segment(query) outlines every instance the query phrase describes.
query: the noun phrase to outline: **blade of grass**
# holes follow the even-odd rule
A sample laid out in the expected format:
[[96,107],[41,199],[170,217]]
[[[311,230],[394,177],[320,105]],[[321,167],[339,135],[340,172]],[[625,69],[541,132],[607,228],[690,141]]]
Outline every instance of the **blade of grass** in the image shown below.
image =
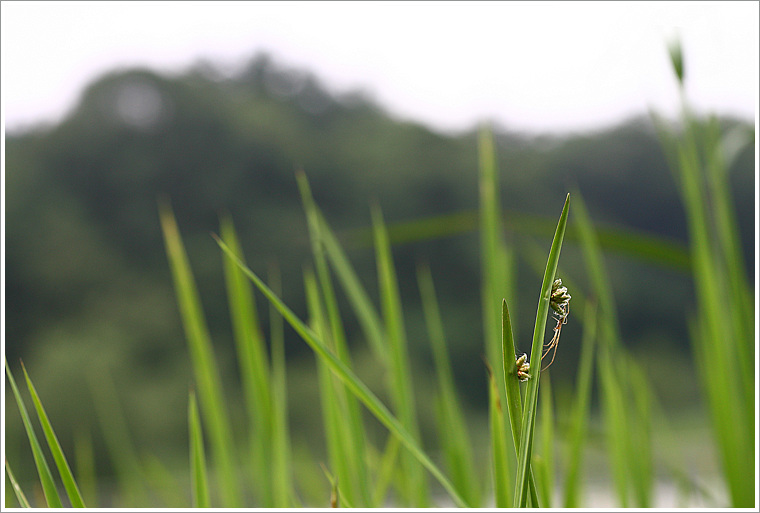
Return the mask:
[[76,471],[76,477],[85,503],[96,504],[98,495],[96,474],[95,459],[93,448],[92,438],[88,428],[79,425],[74,433],[74,463]]
[[349,389],[388,430],[401,441],[404,445],[430,472],[443,486],[457,505],[463,507],[467,505],[447,478],[422,450],[419,445],[397,418],[393,416],[387,408],[345,364],[332,354],[322,341],[289,309],[265,283],[233,254],[220,238],[215,237],[217,243],[225,254],[241,267],[246,275],[317,355],[327,361],[332,371],[337,375],[347,384]]
[[162,503],[162,507],[171,508],[175,508],[184,507],[187,502],[184,491],[185,489],[175,475],[162,461],[157,455],[151,452],[143,452],[142,458],[145,474],[155,495]]
[[[420,439],[414,397],[412,375],[408,354],[408,350],[398,283],[386,230],[379,206],[375,204],[372,210],[372,217],[375,234],[376,254],[379,284],[383,315],[390,352],[389,366],[390,392],[398,418],[418,444]],[[416,507],[426,507],[429,503],[428,487],[423,469],[411,454],[404,452],[400,456],[402,469],[404,474],[402,495],[409,505]]]
[[373,352],[379,364],[385,366],[388,360],[388,352],[385,342],[385,337],[381,319],[364,288],[361,284],[346,255],[312,197],[306,174],[299,170],[297,177],[299,188],[309,224],[309,228],[313,248],[315,238],[317,239],[319,252],[327,255],[338,278],[347,296]]
[[428,333],[432,348],[438,381],[438,409],[441,444],[446,455],[448,469],[453,483],[470,504],[476,507],[480,502],[480,492],[477,485],[472,453],[465,418],[462,412],[461,403],[457,395],[449,357],[446,346],[445,336],[431,273],[428,265],[419,265],[417,271],[417,276]]
[[21,364],[28,388],[50,450],[52,454],[68,496],[72,506],[76,508],[84,508],[85,506],[78,487],[62,449],[35,388],[22,362]]
[[[753,312],[752,307],[752,296],[746,274],[746,265],[742,251],[737,219],[727,180],[728,172],[728,163],[724,153],[724,142],[721,137],[719,121],[713,116],[708,120],[701,145],[705,152],[709,195],[713,202],[711,209],[714,214],[716,234],[723,259],[731,294],[735,299],[737,310],[731,312],[737,336],[743,350],[751,349]],[[740,358],[740,361],[749,372],[745,371],[744,375],[751,374],[752,368],[752,355],[745,352],[746,359]],[[751,141],[744,139],[743,146]],[[727,137],[734,135],[730,132]]]
[[631,458],[636,459],[640,457],[637,453],[629,454],[630,445],[631,415],[625,393],[626,381],[625,374],[627,370],[623,362],[625,358],[621,347],[615,302],[605,270],[603,259],[588,212],[580,194],[576,193],[575,217],[579,231],[583,255],[595,294],[599,301],[600,315],[600,341],[599,354],[597,362],[601,389],[602,408],[607,436],[608,453],[610,458],[613,481],[621,507],[628,507],[633,485],[633,477],[630,472]]
[[[337,382],[333,385],[338,399],[343,407],[341,427],[341,442],[345,449],[346,474],[338,473],[343,491],[352,504],[365,507],[371,505],[371,500],[366,462],[362,457],[365,453],[365,431],[357,399],[347,392],[341,383]],[[351,369],[352,365],[346,341],[345,334],[324,250],[321,225],[305,174],[299,173],[298,182],[307,217],[313,256],[319,281],[322,298],[326,307],[329,324],[325,326],[323,339],[331,342],[336,355]]]
[[[600,246],[606,252],[615,252],[626,257],[683,272],[690,272],[690,257],[688,249],[683,243],[664,237],[632,229],[609,226],[597,226]],[[389,238],[393,246],[454,236],[477,230],[482,218],[477,210],[465,210],[460,212],[403,221],[388,225]],[[556,225],[552,219],[505,209],[501,220],[507,233],[517,233],[535,236],[551,236]],[[371,227],[348,230],[340,235],[348,248],[355,249],[367,248],[372,245]],[[565,239],[569,242],[578,242],[578,232],[573,223],[568,223]]]
[[379,460],[377,464],[377,476],[373,493],[373,503],[380,506],[384,504],[387,491],[391,483],[396,462],[400,448],[400,441],[398,437],[391,434],[388,438],[385,449],[382,456],[378,456],[374,459]]
[[7,475],[13,489],[15,496],[19,503],[21,507],[25,508],[29,508],[31,507],[26,497],[18,483],[15,477],[7,460],[5,460],[5,466]]
[[549,373],[545,377],[542,394],[539,402],[541,410],[541,455],[542,467],[541,472],[536,471],[542,478],[535,480],[539,483],[538,490],[540,503],[546,508],[551,508],[553,491],[555,486],[554,479],[554,441],[555,437],[554,430],[554,420],[551,381]]
[[717,124],[705,130],[692,111],[686,98],[682,72],[682,48],[677,40],[670,48],[671,63],[678,79],[682,108],[683,136],[677,137],[654,115],[670,166],[678,183],[687,218],[700,330],[692,340],[695,359],[708,358],[709,366],[699,364],[701,380],[707,396],[715,435],[721,455],[724,475],[733,507],[748,507],[754,504],[756,479],[751,459],[745,456],[756,449],[754,376],[752,376],[753,342],[748,335],[752,332],[747,295],[742,290],[744,268],[738,247],[737,229],[729,198]]
[[580,472],[582,467],[583,449],[585,444],[591,400],[594,347],[596,336],[596,306],[584,302],[584,327],[576,389],[575,400],[571,414],[567,462],[564,491],[564,507],[569,508],[579,507],[582,482]]
[[57,491],[56,486],[38,440],[35,433],[29,416],[26,407],[20,394],[8,364],[7,359],[5,359],[5,363],[6,375],[9,381],[20,412],[25,429],[32,449],[33,457],[35,462],[47,505],[50,508],[59,508],[63,507],[60,497]]
[[648,381],[634,378],[632,369],[637,365],[623,345],[617,320],[614,298],[594,229],[582,198],[578,192],[575,213],[581,237],[583,254],[594,291],[599,300],[600,312],[600,354],[598,363],[603,402],[603,411],[612,461],[613,477],[620,502],[625,507],[632,498],[637,507],[650,507],[653,484],[653,454],[651,448],[651,438],[644,435],[651,427],[651,417],[647,410],[627,407],[641,401],[645,394],[652,395]]
[[651,392],[646,375],[640,365],[631,358],[628,362],[628,375],[630,382],[632,401],[630,401],[636,413],[630,416],[632,423],[630,446],[632,452],[637,452],[640,456],[630,461],[633,476],[632,483],[637,505],[648,508],[652,503],[653,490],[651,485],[654,481],[654,454],[652,436],[652,401]]
[[206,508],[210,507],[207,471],[202,429],[200,418],[198,412],[197,403],[194,391],[189,392],[188,417],[190,439],[190,458],[191,480],[192,508]]
[[516,484],[516,489],[513,498],[515,507],[526,507],[529,487],[529,464],[531,460],[537,402],[541,368],[540,357],[542,353],[551,289],[557,266],[567,223],[570,196],[568,193],[557,227],[550,250],[538,303],[531,353],[531,360],[533,364],[531,371],[533,376],[529,381],[523,411]]
[[212,459],[219,471],[218,484],[223,507],[239,507],[242,502],[233,454],[233,438],[218,369],[196,286],[176,222],[168,202],[161,202],[159,206],[161,222],[167,255],[171,269],[184,329],[188,343],[200,400],[201,412],[208,430],[212,452]]
[[[510,315],[506,299],[502,299],[502,367],[506,390],[507,403],[512,435],[514,452],[515,456],[519,455],[522,415],[522,400],[519,385],[518,371],[515,360],[516,353]],[[539,503],[533,470],[531,468],[528,478],[532,504],[538,505]]]
[[[335,470],[341,482],[347,482],[357,476],[351,472],[349,457],[347,455],[346,439],[347,435],[345,427],[345,411],[338,395],[339,391],[343,386],[336,376],[332,374],[326,363],[317,358],[320,395],[323,414],[323,421],[330,464]],[[329,342],[329,338],[325,336],[329,330],[320,299],[316,278],[310,269],[305,269],[304,274],[304,284],[310,321],[310,325],[317,336]]]
[[508,457],[507,447],[508,441],[498,387],[489,366],[487,365],[489,385],[489,409],[492,471],[495,507],[500,508],[507,508],[512,503],[510,490],[510,472],[507,465]]
[[126,419],[123,410],[120,406],[119,400],[110,370],[104,366],[91,366],[86,374],[89,384],[99,424],[117,479],[122,502],[129,504],[134,507],[147,506],[148,502],[148,493],[145,486],[146,481],[141,464],[136,456],[137,452],[132,444]]
[[[272,384],[272,399],[271,403],[273,408],[272,444],[273,448],[272,474],[273,494],[275,507],[288,508],[294,504],[294,495],[291,463],[292,459],[288,418],[287,382],[283,318],[270,303],[270,324]],[[269,265],[268,273],[270,286],[281,295],[281,279],[278,265],[274,262]]]
[[[227,259],[223,259],[229,306],[243,390],[250,429],[252,483],[257,493],[263,507],[272,507],[272,486],[260,477],[268,474],[271,457],[271,433],[272,417],[270,401],[271,396],[268,359],[250,283],[238,268]],[[242,261],[245,261],[236,231],[230,217],[226,215],[220,219],[221,237]]]
[[[478,142],[480,176],[479,180],[480,196],[480,211],[481,286],[484,334],[488,362],[491,367],[498,369],[501,362],[501,343],[499,330],[500,302],[504,297],[511,302],[511,266],[512,262],[511,253],[506,249],[502,234],[498,173],[492,135],[489,129],[483,128],[479,131]],[[498,372],[494,377],[497,383],[497,390],[501,396],[505,387],[504,376]]]

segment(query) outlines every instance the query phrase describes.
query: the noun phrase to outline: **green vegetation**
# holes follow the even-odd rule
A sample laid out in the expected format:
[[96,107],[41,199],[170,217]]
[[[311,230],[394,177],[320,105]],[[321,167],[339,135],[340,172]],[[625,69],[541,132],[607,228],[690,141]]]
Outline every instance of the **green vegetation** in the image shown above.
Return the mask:
[[[204,197],[160,199],[158,221],[180,317],[169,316],[184,328],[188,366],[173,369],[184,381],[176,402],[159,400],[165,417],[181,411],[182,436],[183,452],[178,461],[134,442],[138,418],[107,370],[121,355],[113,346],[103,347],[103,360],[84,367],[105,448],[80,426],[72,472],[53,426],[67,428],[44,405],[76,410],[77,404],[36,391],[43,373],[23,371],[28,391],[58,473],[55,479],[7,360],[4,366],[32,453],[20,452],[20,433],[7,444],[8,505],[61,507],[106,506],[231,507],[427,507],[453,504],[462,507],[584,507],[593,449],[601,448],[617,506],[656,507],[655,484],[661,480],[681,483],[689,494],[704,492],[672,454],[657,449],[668,424],[655,382],[678,361],[660,362],[662,355],[632,349],[624,320],[640,289],[618,278],[618,265],[605,251],[618,250],[664,268],[691,269],[695,293],[678,299],[688,316],[693,352],[709,412],[729,506],[752,507],[754,499],[754,362],[752,298],[727,171],[734,164],[725,151],[742,146],[723,137],[718,121],[702,122],[686,109],[680,133],[658,120],[660,134],[683,201],[689,233],[688,250],[668,239],[623,228],[600,228],[592,218],[588,187],[576,182],[559,196],[550,190],[530,195],[535,203],[520,217],[501,207],[499,140],[486,128],[468,141],[479,150],[478,205],[474,220],[437,211],[414,223],[386,224],[385,215],[402,218],[409,212],[380,194],[354,232],[336,231],[328,222],[331,209],[340,196],[324,183],[353,183],[348,172],[297,172],[295,185],[307,223],[301,232],[278,199],[264,200],[267,218],[253,221],[226,207],[217,183],[236,175],[223,173],[202,184]],[[465,240],[477,248],[478,278],[467,282],[474,291],[453,289],[443,277],[469,268],[443,265],[436,258],[445,242],[427,239],[477,227],[479,237]],[[288,257],[269,261],[267,283],[256,273],[269,241],[302,236],[308,262],[295,272]],[[310,120],[349,139],[339,112],[380,131],[379,120],[365,104]],[[178,223],[200,215],[191,208],[194,200],[223,212],[202,237],[181,235]],[[254,149],[271,156],[262,140],[291,140],[299,122],[276,124]],[[434,242],[433,250],[411,266],[403,240]],[[97,476],[94,452],[105,453],[115,471],[117,487]],[[481,376],[487,387],[460,387],[463,349],[472,354],[466,376]],[[264,129],[228,103],[219,107],[238,122]],[[225,285],[226,302],[207,297],[208,283]],[[83,255],[95,273],[112,274],[120,262],[98,269],[95,256]],[[524,324],[533,323],[530,353],[522,358]],[[209,85],[196,76],[177,97]],[[140,243],[138,225],[124,233],[124,244]],[[271,109],[280,108],[256,92],[248,100]],[[291,302],[293,282],[303,283],[303,296]],[[683,59],[673,57],[677,78],[684,80]],[[38,475],[18,479],[33,460]],[[360,259],[363,244],[374,247],[372,258]],[[228,329],[220,329],[217,312],[226,311]],[[270,316],[259,315],[262,295]],[[152,313],[133,306],[150,324]],[[479,392],[483,413],[471,399]],[[299,156],[319,150],[320,140]],[[567,371],[577,354],[577,373]],[[458,308],[466,299],[480,306]],[[538,291],[536,315],[529,310]],[[96,116],[84,107],[77,116]],[[101,238],[96,229],[84,237]],[[146,354],[162,355],[160,346]],[[304,428],[302,419],[317,420]],[[413,126],[399,132],[414,135]]]

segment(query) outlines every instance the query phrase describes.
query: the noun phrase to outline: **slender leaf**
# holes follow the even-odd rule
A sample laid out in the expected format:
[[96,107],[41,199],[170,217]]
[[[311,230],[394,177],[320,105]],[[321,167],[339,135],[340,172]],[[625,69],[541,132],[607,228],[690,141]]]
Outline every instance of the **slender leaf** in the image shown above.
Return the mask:
[[446,456],[449,471],[453,483],[470,504],[476,507],[480,501],[480,492],[477,485],[473,457],[465,420],[460,401],[457,395],[450,361],[446,346],[445,337],[432,277],[429,266],[423,265],[418,267],[417,276],[428,333],[432,347],[438,382],[438,399],[436,403],[439,417],[438,425],[440,430],[441,444]]
[[157,455],[151,452],[143,452],[142,458],[145,475],[156,497],[162,501],[162,507],[178,508],[186,506],[187,500],[185,494],[185,486],[177,477]]
[[372,350],[380,365],[385,366],[388,360],[388,351],[384,331],[380,317],[359,280],[346,255],[312,197],[306,176],[303,172],[298,171],[297,178],[308,220],[311,239],[318,241],[319,252],[325,252],[346,294]]
[[[288,417],[287,384],[283,318],[270,302],[270,324],[272,384],[272,397],[273,417],[272,436],[273,456],[271,473],[272,477],[273,493],[275,507],[285,508],[290,507],[294,504],[294,495],[291,462],[292,461]],[[275,262],[269,266],[269,279],[271,286],[277,293],[281,293],[281,279],[279,269]]]
[[31,507],[25,495],[19,485],[15,477],[7,460],[5,460],[5,466],[8,478],[10,482],[13,489],[15,495],[21,507],[27,508]]
[[[682,272],[689,272],[691,264],[688,248],[681,242],[657,235],[632,229],[628,227],[597,226],[600,246],[606,252],[613,252],[629,258]],[[465,210],[459,212],[403,221],[388,225],[389,239],[394,246],[427,240],[440,239],[478,230],[482,218],[478,210]],[[554,219],[503,209],[502,222],[506,232],[538,236],[551,236],[555,227]],[[347,231],[341,234],[348,248],[356,249],[370,247],[372,243],[371,228],[361,228]],[[577,227],[570,221],[566,231],[566,242],[577,242],[579,238]]]
[[488,376],[489,380],[489,409],[492,471],[495,504],[497,508],[507,508],[512,503],[510,489],[510,473],[507,463],[509,455],[507,451],[508,441],[498,387],[492,373],[489,368]]
[[[344,385],[332,373],[326,363],[317,358],[320,395],[328,453],[331,465],[335,470],[342,482],[349,482],[357,476],[351,472],[349,457],[347,455],[346,440],[348,436],[345,424],[345,411],[338,395]],[[315,276],[311,270],[307,269],[304,273],[304,282],[308,309],[311,329],[324,340],[330,340],[325,336],[329,330],[321,302]]]
[[[387,234],[379,207],[375,205],[372,211],[373,224],[375,231],[376,255],[383,315],[390,352],[389,367],[389,383],[391,395],[398,418],[415,440],[420,440],[413,388],[412,373],[410,364],[398,283]],[[422,468],[411,454],[404,452],[400,456],[403,473],[402,494],[409,503],[416,507],[425,507],[429,504],[428,488],[425,475]]]
[[95,461],[92,439],[89,429],[81,425],[74,431],[74,463],[77,481],[85,503],[96,504],[98,495],[97,488]]
[[22,419],[31,446],[34,459],[47,504],[48,508],[59,508],[63,507],[60,497],[57,492],[55,483],[31,423],[29,416],[14,379],[6,359],[5,361],[6,375],[11,385]]
[[[541,477],[538,488],[540,504],[547,508],[551,508],[553,491],[555,487],[554,478],[554,442],[555,438],[552,393],[550,374],[545,376],[545,381],[539,403],[541,410],[541,452],[540,456],[542,463],[542,472],[536,471]],[[539,455],[534,455],[534,463],[537,456]]]
[[[501,343],[499,329],[500,310],[499,306],[502,299],[511,300],[511,272],[512,260],[511,253],[505,247],[502,232],[498,174],[492,136],[489,130],[484,128],[479,131],[478,143],[480,176],[479,180],[480,196],[480,211],[481,289],[485,344],[489,364],[493,368],[499,369],[501,361]],[[504,388],[503,376],[498,372],[495,376],[500,396]]]
[[[599,300],[600,314],[600,355],[598,361],[600,383],[602,390],[603,412],[607,433],[614,482],[621,505],[626,507],[633,498],[637,507],[650,507],[653,482],[653,472],[645,470],[653,466],[651,442],[648,438],[641,438],[639,431],[650,429],[651,420],[645,410],[627,407],[641,400],[642,394],[650,394],[648,380],[634,381],[632,374],[635,363],[623,345],[617,320],[617,312],[611,286],[606,271],[596,234],[581,196],[577,193],[575,213],[581,236],[583,254],[595,293]],[[642,443],[651,444],[645,447]]]
[[[518,369],[516,365],[516,352],[510,316],[506,299],[502,299],[502,363],[503,373],[506,389],[506,395],[515,456],[518,456],[521,436],[522,410],[523,406],[519,386]],[[532,504],[539,504],[535,480],[532,468],[528,477]]]
[[529,487],[529,462],[531,461],[535,419],[538,399],[538,393],[541,369],[540,358],[542,352],[552,284],[554,280],[567,222],[570,197],[568,193],[557,227],[550,250],[539,298],[531,352],[531,359],[534,363],[531,369],[532,377],[529,381],[523,410],[522,423],[515,494],[513,498],[515,507],[526,507]]
[[579,508],[582,482],[580,475],[583,459],[583,449],[586,437],[591,398],[594,348],[597,322],[595,305],[585,304],[583,327],[584,326],[579,367],[577,378],[576,393],[570,420],[570,433],[568,437],[568,445],[567,468],[565,474],[564,497],[564,508]]
[[318,356],[328,362],[331,370],[347,384],[349,389],[389,431],[399,438],[404,445],[430,472],[442,485],[456,504],[463,507],[467,505],[447,478],[422,450],[419,445],[397,418],[393,416],[387,408],[348,367],[336,357],[332,353],[325,345],[272,291],[260,278],[241,262],[220,239],[216,237],[217,242],[226,255],[236,263],[253,282],[285,319]]
[[[269,361],[266,353],[265,342],[260,327],[251,284],[242,273],[239,268],[227,259],[223,259],[229,306],[237,355],[250,430],[252,482],[264,507],[273,506],[272,487],[259,477],[268,474],[271,460],[271,435],[272,415],[270,401],[271,395],[269,373]],[[240,259],[244,261],[241,246],[230,216],[223,216],[220,223],[221,236]]]
[[76,482],[47,415],[34,386],[22,362],[22,366],[28,389],[30,393],[47,441],[50,450],[52,454],[68,496],[72,506],[76,508],[84,508],[85,506]]
[[377,505],[383,505],[387,491],[392,481],[395,465],[400,448],[400,443],[399,438],[391,434],[388,437],[385,449],[382,455],[374,458],[378,460],[377,467],[377,476],[373,496],[373,503]]
[[146,480],[141,464],[137,457],[137,452],[133,445],[123,410],[120,406],[119,400],[113,380],[108,368],[102,365],[90,367],[86,375],[88,379],[97,416],[110,458],[116,474],[119,488],[122,495],[121,500],[135,506],[144,506],[148,504],[148,493],[145,486]]
[[632,396],[630,403],[635,411],[635,414],[630,416],[632,427],[630,431],[630,452],[639,454],[638,458],[630,458],[633,490],[637,505],[641,507],[651,507],[653,493],[654,471],[654,461],[652,433],[652,396],[647,377],[641,367],[632,359],[628,359],[628,374]]
[[[359,405],[355,397],[348,393],[340,382],[334,384],[337,399],[342,406],[340,430],[341,443],[345,451],[345,473],[338,473],[343,491],[353,504],[360,506],[369,506],[371,501],[367,471],[367,465],[363,458],[365,451],[365,432]],[[313,255],[319,280],[321,295],[325,303],[329,323],[323,331],[323,339],[331,343],[336,354],[350,369],[352,365],[346,341],[345,332],[340,315],[324,249],[321,223],[304,174],[302,172],[298,178],[308,222]]]
[[699,352],[710,361],[708,366],[700,365],[700,376],[705,388],[726,481],[734,508],[754,506],[755,475],[751,460],[745,456],[756,450],[755,422],[755,389],[752,365],[754,350],[749,299],[746,291],[749,287],[743,274],[744,267],[738,246],[736,225],[728,191],[717,126],[704,128],[683,99],[683,113],[684,135],[678,139],[662,128],[660,133],[680,190],[687,217],[696,296],[696,311],[701,325],[697,337],[692,338],[695,357]]
[[206,508],[210,507],[210,503],[207,472],[205,453],[201,423],[198,411],[195,394],[192,390],[189,395],[188,417],[190,438],[190,457],[191,479],[192,508]]
[[193,365],[202,414],[208,430],[212,453],[212,458],[219,472],[218,485],[224,507],[239,507],[242,503],[237,473],[234,462],[232,430],[230,426],[221,380],[212,347],[210,336],[207,328],[198,293],[186,254],[174,216],[168,203],[162,202],[160,206],[160,215],[167,255],[171,269],[181,315]]

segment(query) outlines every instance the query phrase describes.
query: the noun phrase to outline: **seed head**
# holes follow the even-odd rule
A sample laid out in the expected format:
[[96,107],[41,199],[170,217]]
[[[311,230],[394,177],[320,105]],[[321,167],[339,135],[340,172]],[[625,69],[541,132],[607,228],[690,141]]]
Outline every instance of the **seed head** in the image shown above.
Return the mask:
[[527,362],[527,355],[523,354],[518,358],[516,360],[517,376],[520,381],[524,382],[531,378],[531,376],[529,373],[530,367],[530,363]]
[[560,278],[558,278],[553,282],[550,300],[550,307],[563,319],[569,314],[569,303],[571,296],[569,295],[566,287],[562,286],[562,282]]

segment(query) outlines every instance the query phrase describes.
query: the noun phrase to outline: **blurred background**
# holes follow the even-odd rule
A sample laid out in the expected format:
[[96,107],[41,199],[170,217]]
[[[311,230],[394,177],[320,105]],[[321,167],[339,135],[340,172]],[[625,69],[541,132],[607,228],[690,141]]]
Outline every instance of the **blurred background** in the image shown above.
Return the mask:
[[[432,363],[415,277],[418,262],[430,262],[444,318],[456,379],[476,429],[486,432],[487,383],[483,355],[477,220],[478,194],[477,127],[487,121],[494,130],[508,243],[517,248],[518,301],[513,313],[519,350],[528,350],[539,283],[530,247],[545,252],[567,191],[580,190],[598,229],[613,233],[623,229],[658,237],[685,256],[688,239],[683,206],[650,118],[650,110],[673,120],[679,111],[678,87],[668,63],[667,42],[679,36],[685,49],[685,93],[698,113],[716,113],[726,129],[755,130],[758,87],[758,4],[749,2],[565,3],[327,3],[323,2],[73,3],[2,3],[2,82],[4,132],[4,351],[14,372],[23,358],[66,450],[76,437],[93,436],[99,473],[112,474],[91,392],[92,382],[110,381],[136,447],[178,467],[186,467],[187,391],[193,379],[158,221],[158,199],[167,197],[174,209],[199,286],[233,414],[242,408],[219,249],[209,234],[218,231],[220,213],[232,214],[250,267],[263,276],[274,261],[281,271],[284,301],[305,318],[301,271],[311,255],[294,171],[305,170],[317,202],[345,244],[365,286],[377,300],[374,254],[367,237],[371,202],[378,202],[389,225],[459,213],[471,221],[447,234],[397,239],[394,247],[420,404],[424,405]],[[689,348],[686,321],[694,305],[691,277],[683,258],[665,266],[613,248],[606,253],[625,344],[636,354],[656,355],[647,371],[674,424],[699,438],[709,427]],[[307,446],[320,426],[313,355],[293,331],[286,331],[292,430]],[[755,148],[741,147],[729,172],[750,280],[755,280]],[[573,384],[580,342],[580,325],[570,320],[551,373],[556,387]],[[10,461],[31,462],[15,402],[6,390],[5,454]],[[357,329],[349,336],[359,375],[372,386],[381,382]],[[569,239],[562,254],[561,268],[583,284],[585,279],[579,248]],[[34,466],[17,466],[21,480],[33,478]],[[696,457],[709,474],[712,455]]]

